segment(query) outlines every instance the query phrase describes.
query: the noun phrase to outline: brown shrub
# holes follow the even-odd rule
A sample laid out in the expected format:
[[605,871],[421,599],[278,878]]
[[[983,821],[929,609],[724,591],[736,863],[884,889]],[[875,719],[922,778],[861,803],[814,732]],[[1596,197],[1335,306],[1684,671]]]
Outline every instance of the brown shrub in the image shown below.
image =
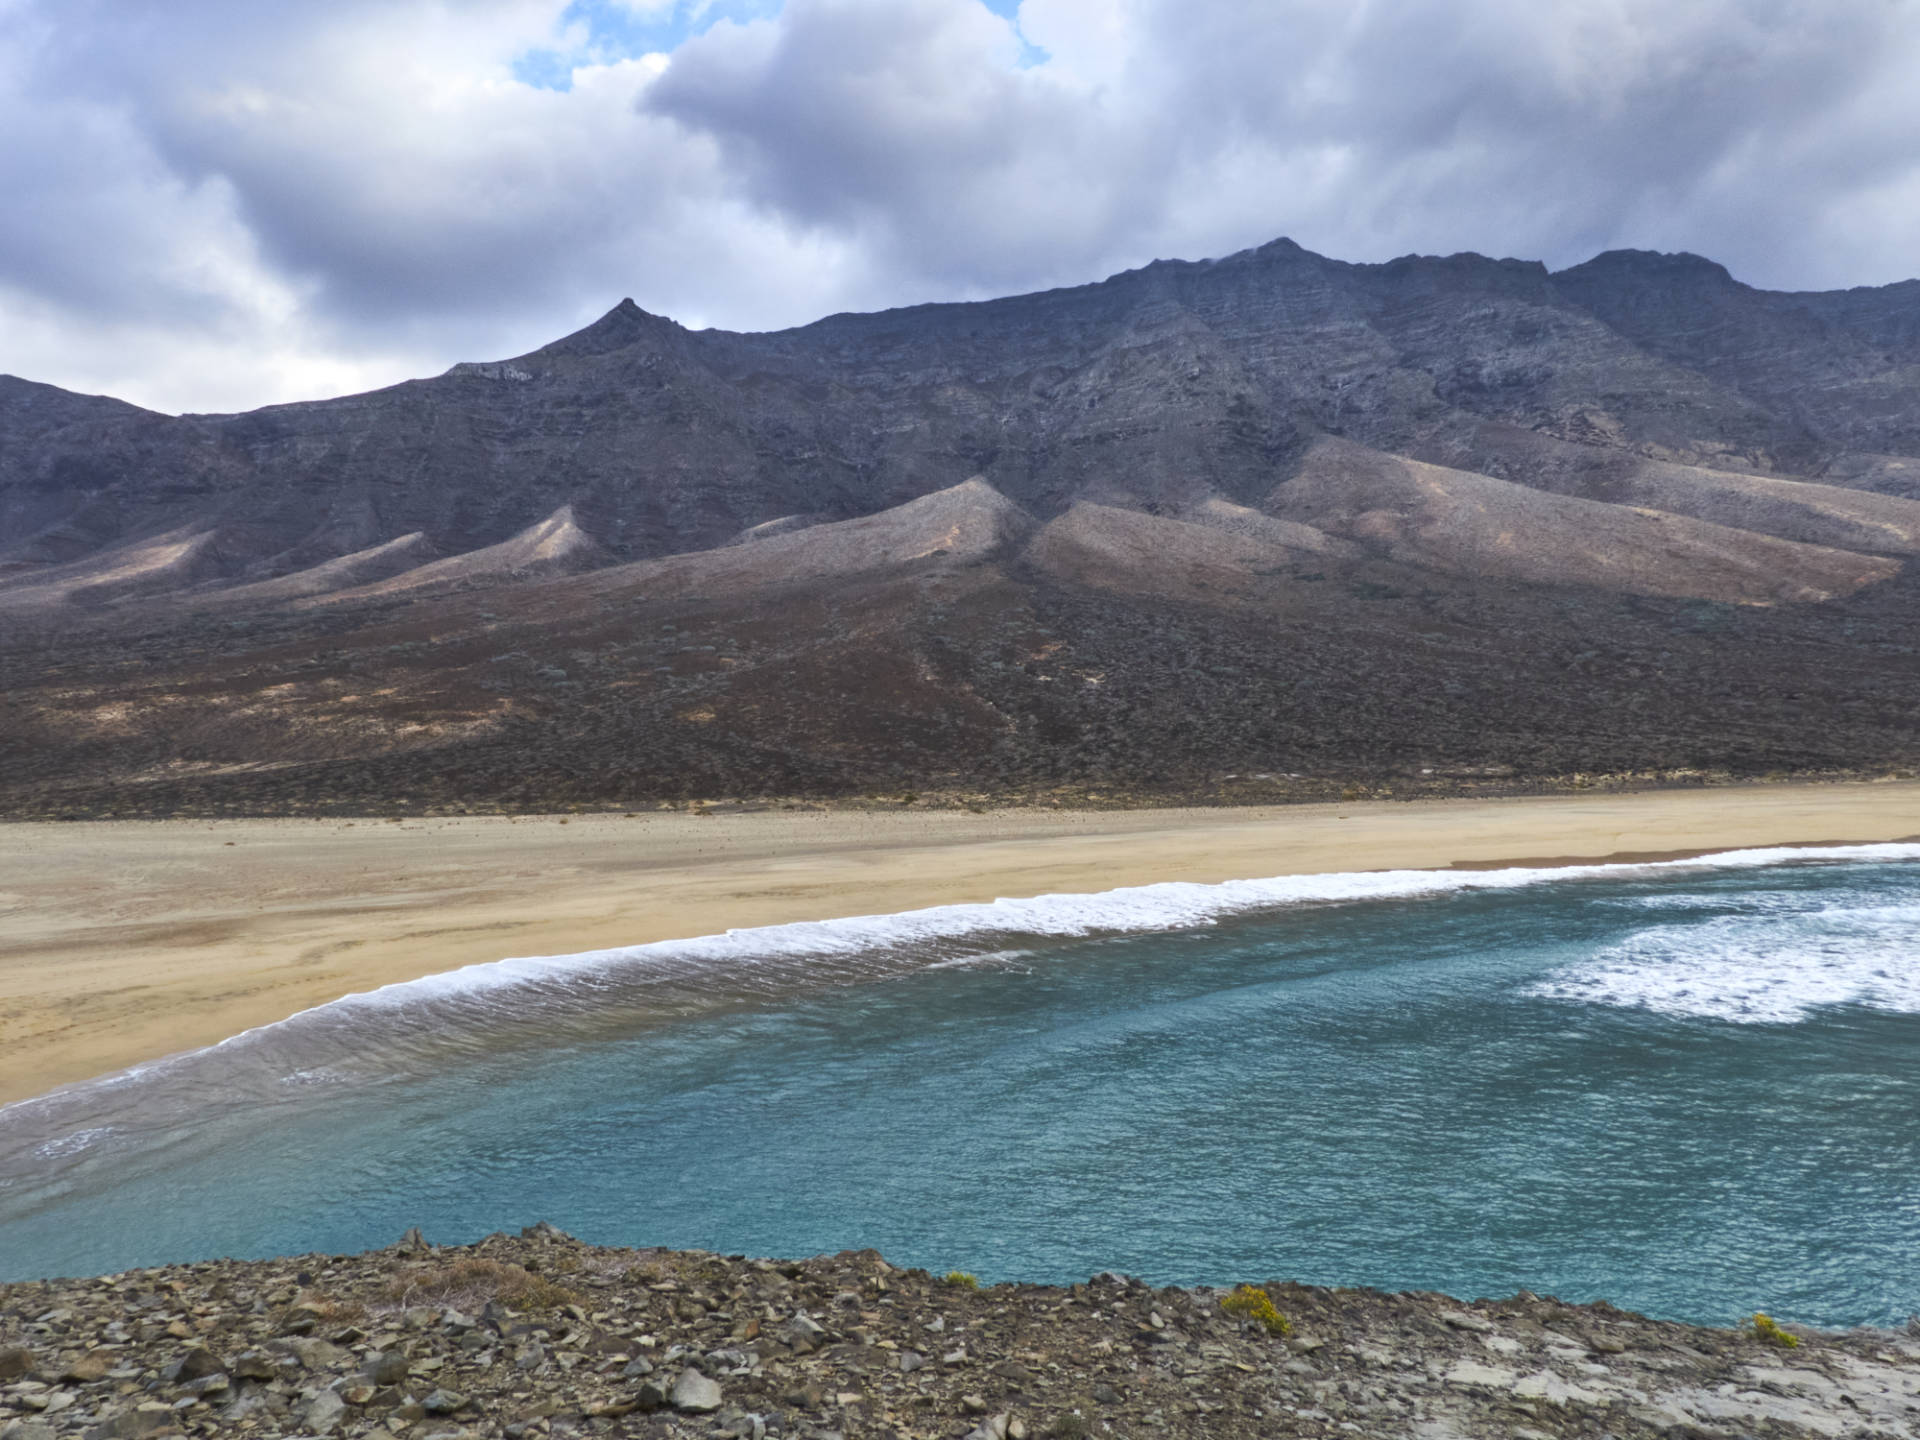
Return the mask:
[[481,1258],[464,1258],[451,1263],[413,1265],[393,1277],[387,1288],[388,1297],[402,1306],[437,1305],[476,1311],[492,1300],[517,1311],[545,1311],[580,1302],[580,1297],[570,1290],[534,1274],[517,1264]]

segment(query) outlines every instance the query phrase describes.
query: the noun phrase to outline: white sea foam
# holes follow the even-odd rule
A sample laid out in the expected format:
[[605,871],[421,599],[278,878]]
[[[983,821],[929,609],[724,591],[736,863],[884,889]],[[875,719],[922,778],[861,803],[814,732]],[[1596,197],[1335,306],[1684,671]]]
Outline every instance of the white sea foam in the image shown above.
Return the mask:
[[48,1141],[38,1147],[35,1153],[42,1159],[55,1159],[79,1154],[113,1133],[113,1127],[91,1127],[77,1130]]
[[1920,954],[1914,939],[1920,932],[1920,905],[1895,903],[1852,908],[1824,906],[1788,914],[1784,905],[1761,903],[1751,913],[1724,915],[1703,922],[1649,926],[1594,957],[1534,985],[1528,993],[1562,1000],[1644,1009],[1674,1016],[1754,1024],[1794,1024],[1830,1007],[1852,1005],[1899,1013],[1920,1014]]
[[1005,949],[976,954],[962,955],[947,959],[935,961],[924,967],[931,970],[984,968],[1009,969],[1019,969],[1023,973],[1030,973],[1026,967],[1020,963],[1032,959],[1032,951],[1023,949]]
[[[136,1106],[160,1129],[150,1101],[162,1082],[180,1080],[171,1113],[189,1116],[205,1096],[200,1081],[217,1075],[221,1095],[302,1092],[315,1079],[348,1081],[358,1074],[376,1031],[390,1044],[458,1045],[462,1032],[542,1012],[588,1014],[611,1002],[645,1003],[651,988],[695,990],[709,983],[749,993],[758,985],[851,983],[945,962],[1004,964],[1008,941],[1194,929],[1246,914],[1298,905],[1404,900],[1593,878],[1756,867],[1807,861],[1886,862],[1920,860],[1920,843],[1750,849],[1675,861],[1458,871],[1416,870],[1334,873],[1208,884],[1169,882],[1089,894],[1056,894],[738,930],[690,939],[563,955],[507,958],[353,994],[194,1052],[139,1065],[117,1074],[0,1108],[0,1178],[12,1171],[8,1153],[75,1142],[90,1151],[90,1131]],[[1599,971],[1556,979],[1554,995],[1602,1001],[1625,979],[1603,980]],[[1626,976],[1635,968],[1624,961],[1609,975]],[[1893,994],[1889,980],[1872,994]]]
[[1203,927],[1237,915],[1301,904],[1407,899],[1467,891],[1509,889],[1552,882],[1643,873],[1759,867],[1801,861],[1882,862],[1920,860],[1920,842],[1844,846],[1759,848],[1670,861],[1492,869],[1481,871],[1407,870],[1329,873],[1216,883],[1166,882],[1093,893],[1054,894],[934,907],[904,912],[731,930],[710,936],[589,952],[485,962],[352,995],[317,1009],[414,1002],[437,994],[466,993],[574,976],[585,978],[652,964],[689,961],[761,963],[773,958],[836,957],[999,935],[1065,938],[1104,933],[1141,933]]

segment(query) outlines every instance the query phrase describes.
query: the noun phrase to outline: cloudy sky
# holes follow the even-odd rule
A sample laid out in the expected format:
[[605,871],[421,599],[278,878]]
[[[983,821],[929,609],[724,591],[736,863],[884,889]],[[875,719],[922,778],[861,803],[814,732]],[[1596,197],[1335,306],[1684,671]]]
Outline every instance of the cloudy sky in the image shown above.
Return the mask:
[[528,350],[588,321],[624,296],[694,326],[771,329],[841,310],[999,294],[1095,279],[1156,257],[1221,255],[1280,235],[1354,261],[1469,249],[1570,264],[1610,246],[1695,250],[1725,261],[1739,278],[1781,289],[1885,283],[1920,271],[1920,0],[0,0],[0,370],[168,410],[220,410],[341,393]]

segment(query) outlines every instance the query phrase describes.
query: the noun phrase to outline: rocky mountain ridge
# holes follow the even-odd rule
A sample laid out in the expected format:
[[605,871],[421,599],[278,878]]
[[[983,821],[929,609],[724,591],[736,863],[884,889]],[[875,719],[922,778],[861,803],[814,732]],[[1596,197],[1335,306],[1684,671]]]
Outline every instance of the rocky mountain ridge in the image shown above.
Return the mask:
[[[1215,261],[1159,262],[1096,284],[1001,300],[839,316],[770,335],[688,330],[625,301],[588,328],[529,354],[361,395],[227,416],[167,416],[0,377],[0,677],[11,698],[16,814],[96,806],[105,762],[121,804],[303,808],[408,792],[422,803],[579,803],[906,789],[994,795],[1060,788],[1185,795],[1249,773],[1326,790],[1436,772],[1552,778],[1595,772],[1881,771],[1916,764],[1912,557],[1920,547],[1920,283],[1805,296],[1754,291],[1702,258],[1615,251],[1569,270],[1468,255],[1354,266],[1278,242]],[[546,777],[529,788],[501,769],[510,751]],[[669,654],[665,631],[710,637]]]

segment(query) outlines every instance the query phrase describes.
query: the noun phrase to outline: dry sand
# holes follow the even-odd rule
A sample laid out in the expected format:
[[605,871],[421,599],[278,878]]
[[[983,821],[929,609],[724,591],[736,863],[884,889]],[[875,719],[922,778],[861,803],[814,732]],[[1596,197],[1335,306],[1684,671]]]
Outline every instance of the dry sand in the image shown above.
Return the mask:
[[224,1037],[354,991],[503,957],[563,953],[711,933],[728,928],[1171,880],[1206,881],[1350,870],[1633,859],[1771,844],[1846,843],[1920,838],[1920,782],[1790,785],[1595,796],[1134,812],[797,812],[369,821],[244,820],[0,825],[0,1104]]

